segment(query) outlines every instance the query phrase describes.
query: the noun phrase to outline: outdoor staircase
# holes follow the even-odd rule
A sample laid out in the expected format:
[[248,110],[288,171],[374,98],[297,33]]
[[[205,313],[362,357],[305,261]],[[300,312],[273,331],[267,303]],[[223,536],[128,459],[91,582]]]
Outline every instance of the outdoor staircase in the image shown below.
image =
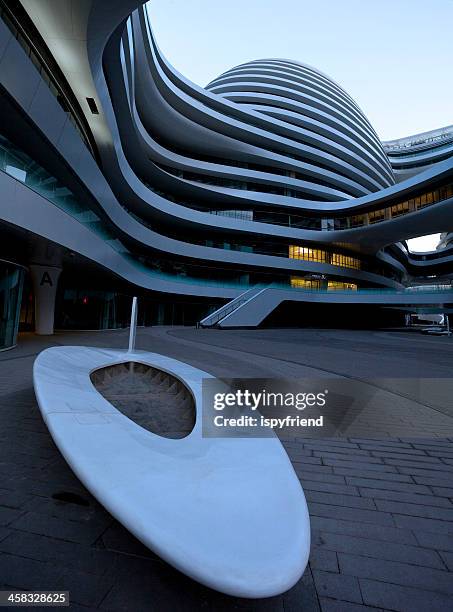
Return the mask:
[[203,319],[199,323],[199,327],[204,328],[222,327],[222,321],[251,300],[264,290],[263,287],[257,286],[247,290]]

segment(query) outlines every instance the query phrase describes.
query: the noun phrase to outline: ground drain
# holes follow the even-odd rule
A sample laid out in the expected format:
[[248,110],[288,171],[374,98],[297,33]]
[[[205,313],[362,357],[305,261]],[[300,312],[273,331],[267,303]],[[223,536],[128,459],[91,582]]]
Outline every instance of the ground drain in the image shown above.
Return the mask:
[[89,506],[89,502],[81,496],[75,493],[66,491],[63,491],[52,494],[52,499],[61,502],[74,504],[82,506]]

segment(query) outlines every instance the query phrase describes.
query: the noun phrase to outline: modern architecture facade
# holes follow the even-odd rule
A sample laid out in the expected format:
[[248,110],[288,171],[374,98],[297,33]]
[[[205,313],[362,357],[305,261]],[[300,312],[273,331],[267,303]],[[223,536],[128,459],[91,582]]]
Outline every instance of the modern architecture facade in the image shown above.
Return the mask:
[[[142,296],[142,323],[194,323],[233,299],[239,305],[275,290],[258,323],[283,303],[318,299],[362,303],[365,295],[400,295],[408,285],[442,279],[448,282],[453,270],[453,126],[390,142],[382,142],[362,111],[340,85],[314,67],[285,59],[264,59],[242,64],[220,75],[204,89],[187,80],[168,63],[156,44],[146,7],[136,0],[32,1],[0,0],[0,263],[2,318],[0,348],[13,345],[18,326],[50,334],[55,327],[85,329],[117,327],[126,321],[130,295]],[[410,254],[405,242],[408,238],[442,231],[442,248],[425,255]]]

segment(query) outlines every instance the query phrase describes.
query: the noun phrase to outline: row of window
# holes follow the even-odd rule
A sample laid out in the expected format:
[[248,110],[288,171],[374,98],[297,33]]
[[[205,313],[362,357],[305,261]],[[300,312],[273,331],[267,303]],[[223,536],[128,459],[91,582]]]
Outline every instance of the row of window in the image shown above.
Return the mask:
[[339,253],[331,253],[327,251],[294,245],[289,245],[289,258],[294,259],[317,262],[321,263],[325,263],[337,266],[351,268],[359,270],[361,267],[361,263],[359,259]]
[[324,289],[331,290],[351,290],[356,291],[358,288],[357,284],[349,282],[335,281],[330,280],[326,281],[311,279],[307,279],[299,277],[292,276],[290,280],[291,287],[296,288],[318,290]]
[[[297,215],[267,211],[253,211],[251,220],[259,222],[285,226],[289,227],[328,231],[341,230],[365,226],[394,218],[423,208],[453,197],[453,183],[419,196],[396,204],[392,206],[361,214],[342,218],[326,219],[304,217]],[[249,211],[231,211],[228,216],[240,219],[244,217],[244,213]],[[208,211],[214,214],[221,214],[220,212]]]
[[339,219],[335,220],[335,229],[344,229],[345,223],[348,228],[348,221],[351,227],[355,227],[370,224],[397,217],[408,213],[413,212],[447,199],[453,197],[453,185],[451,184],[444,187],[425,193],[421,195],[396,204],[386,208],[370,212],[366,214],[358,215],[349,218]]

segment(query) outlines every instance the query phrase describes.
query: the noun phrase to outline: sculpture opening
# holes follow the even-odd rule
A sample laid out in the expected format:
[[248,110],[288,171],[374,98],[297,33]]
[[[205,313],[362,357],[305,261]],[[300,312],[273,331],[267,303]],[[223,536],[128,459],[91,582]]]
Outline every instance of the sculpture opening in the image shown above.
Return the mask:
[[123,414],[145,429],[155,434],[169,438],[178,439],[186,437],[194,429],[196,414],[195,405],[192,395],[184,384],[174,376],[156,368],[136,362],[126,362],[109,366],[98,369],[91,373],[90,378],[97,391]]

